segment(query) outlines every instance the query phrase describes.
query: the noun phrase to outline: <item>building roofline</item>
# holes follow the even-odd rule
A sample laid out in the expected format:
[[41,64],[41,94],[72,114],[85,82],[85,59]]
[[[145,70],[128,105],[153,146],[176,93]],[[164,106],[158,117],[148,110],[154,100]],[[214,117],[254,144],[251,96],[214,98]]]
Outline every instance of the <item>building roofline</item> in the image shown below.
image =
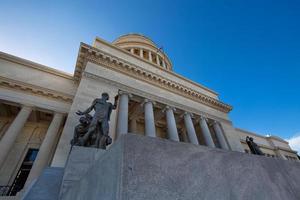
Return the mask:
[[10,54],[0,51],[0,58],[8,61],[23,65],[27,67],[29,67],[45,72],[50,73],[54,75],[73,80],[73,75],[69,73],[59,70],[43,65],[26,59]]
[[281,142],[288,144],[288,142],[277,136],[265,136],[255,133],[239,128],[235,128],[236,130],[247,133],[251,135],[252,135],[263,138],[268,139],[274,139]]
[[115,39],[112,43],[114,43],[121,38],[124,37],[132,35],[140,36],[144,38],[152,43],[157,47],[157,45],[153,40],[146,36],[142,34],[138,33],[129,33],[121,35]]

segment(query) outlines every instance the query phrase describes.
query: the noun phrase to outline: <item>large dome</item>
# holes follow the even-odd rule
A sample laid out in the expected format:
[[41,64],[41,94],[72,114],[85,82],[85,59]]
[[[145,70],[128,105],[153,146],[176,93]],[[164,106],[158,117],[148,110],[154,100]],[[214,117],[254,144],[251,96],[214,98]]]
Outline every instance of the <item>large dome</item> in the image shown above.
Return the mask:
[[133,54],[133,55],[138,56],[160,67],[170,70],[172,70],[172,65],[166,54],[164,53],[162,49],[158,48],[152,40],[142,35],[133,33],[135,34],[129,34],[121,36],[113,42],[113,44],[128,51]]

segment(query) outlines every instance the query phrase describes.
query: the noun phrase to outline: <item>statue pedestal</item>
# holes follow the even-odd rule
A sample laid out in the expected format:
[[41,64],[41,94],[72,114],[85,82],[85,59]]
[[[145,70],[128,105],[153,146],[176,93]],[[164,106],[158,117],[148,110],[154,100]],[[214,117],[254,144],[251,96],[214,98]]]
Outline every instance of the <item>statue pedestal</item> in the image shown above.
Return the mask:
[[98,199],[113,200],[172,200],[177,199],[184,200],[207,199],[223,199],[263,200],[300,199],[300,163],[230,151],[224,151],[219,149],[177,142],[156,138],[127,134],[122,136],[107,151],[78,147],[73,149],[64,173],[61,190],[61,200],[94,200]]

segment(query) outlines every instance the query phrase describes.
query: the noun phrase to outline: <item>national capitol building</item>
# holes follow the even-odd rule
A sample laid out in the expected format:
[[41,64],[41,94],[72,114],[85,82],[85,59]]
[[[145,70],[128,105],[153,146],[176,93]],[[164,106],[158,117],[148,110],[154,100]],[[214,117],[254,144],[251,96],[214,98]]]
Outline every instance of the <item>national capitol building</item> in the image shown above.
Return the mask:
[[115,143],[120,135],[131,133],[151,137],[161,138],[184,143],[188,143],[226,150],[247,153],[251,153],[246,141],[247,136],[252,137],[265,156],[275,159],[292,160],[299,161],[296,151],[292,150],[287,141],[275,136],[263,136],[235,127],[229,116],[232,106],[221,101],[216,92],[198,83],[192,81],[174,72],[172,62],[164,52],[160,51],[152,40],[140,34],[128,34],[120,37],[111,43],[97,37],[92,46],[81,42],[78,54],[74,74],[71,75],[0,51],[0,200],[5,199],[9,196],[16,196],[9,199],[18,199],[17,193],[37,179],[46,167],[64,167],[66,163],[71,147],[70,141],[73,137],[74,128],[78,123],[79,116],[74,113],[79,110],[84,110],[89,107],[95,98],[99,98],[103,92],[107,92],[110,97],[109,101],[113,102],[115,96],[119,95],[117,110],[113,110],[110,120],[110,126],[109,135]]

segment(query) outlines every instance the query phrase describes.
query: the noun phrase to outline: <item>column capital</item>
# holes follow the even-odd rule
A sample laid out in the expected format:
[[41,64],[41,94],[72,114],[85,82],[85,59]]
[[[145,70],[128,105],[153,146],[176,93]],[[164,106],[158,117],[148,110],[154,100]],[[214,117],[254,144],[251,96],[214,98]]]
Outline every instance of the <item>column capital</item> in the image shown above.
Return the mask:
[[128,95],[129,98],[132,98],[134,96],[130,93],[125,91],[121,91],[121,90],[117,93],[120,95]]
[[204,121],[208,122],[208,118],[206,116],[202,115],[200,115],[199,118],[201,120],[206,120]]
[[145,98],[143,102],[142,101],[142,105],[146,104],[146,103],[150,102],[154,105],[156,105],[156,102],[152,100]]
[[63,117],[64,116],[67,114],[65,113],[54,111],[53,113],[54,117],[55,115],[59,115]]
[[194,114],[187,111],[186,111],[181,115],[180,116],[181,118],[185,116],[190,116],[192,119],[194,116]]
[[166,105],[164,109],[161,111],[164,112],[167,110],[177,111],[176,110],[176,108],[168,105]]
[[215,124],[219,125],[219,122],[217,120],[213,120],[212,125],[216,125]]
[[35,106],[34,105],[26,104],[22,104],[21,106],[21,110],[22,109],[35,110]]

